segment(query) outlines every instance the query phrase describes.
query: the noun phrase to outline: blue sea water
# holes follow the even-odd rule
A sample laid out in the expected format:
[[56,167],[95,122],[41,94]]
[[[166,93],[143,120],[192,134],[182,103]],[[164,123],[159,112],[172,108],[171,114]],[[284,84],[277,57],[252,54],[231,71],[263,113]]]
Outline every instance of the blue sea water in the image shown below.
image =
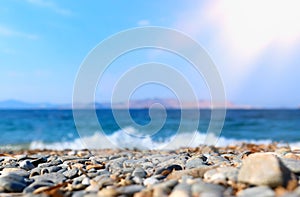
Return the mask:
[[[74,122],[72,110],[0,110],[0,149],[4,149],[27,148],[31,149],[38,148],[47,148],[62,149],[69,148],[73,149],[90,148],[111,148],[99,133],[100,133],[98,125],[90,121],[89,117],[84,115],[88,112],[82,109],[82,120],[78,125],[81,129],[79,134]],[[227,110],[225,122],[217,145],[222,146],[244,142],[259,143],[269,143],[274,142],[287,143],[294,147],[300,147],[300,110],[286,110],[282,109],[278,110],[273,109],[271,110]],[[195,118],[196,110],[188,110],[187,116],[181,118],[182,112],[179,110],[167,110],[166,117],[163,127],[150,136],[136,138],[136,135],[145,134],[153,131],[144,131],[132,124],[131,119],[125,116],[122,119],[122,109],[119,114],[122,120],[122,126],[118,125],[114,118],[112,111],[103,109],[104,110],[97,110],[98,120],[105,134],[113,144],[122,148],[130,148],[143,146],[147,148],[158,147],[170,142],[177,132],[180,124],[185,132],[180,134],[183,142],[187,142],[196,132],[198,136],[192,146],[200,145],[205,136],[210,119],[211,110],[200,110],[200,119]],[[151,120],[148,109],[138,109],[134,110],[130,110],[130,114],[135,123],[142,125],[147,125]],[[152,115],[161,119],[161,113],[158,111]],[[195,122],[200,124],[197,129],[191,127]],[[178,147],[187,145],[188,144],[178,144]]]

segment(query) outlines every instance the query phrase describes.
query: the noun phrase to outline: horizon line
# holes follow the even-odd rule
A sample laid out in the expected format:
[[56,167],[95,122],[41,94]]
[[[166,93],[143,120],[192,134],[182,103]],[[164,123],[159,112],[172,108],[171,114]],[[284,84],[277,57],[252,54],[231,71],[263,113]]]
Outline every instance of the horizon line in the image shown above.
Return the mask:
[[[5,100],[0,100],[0,110],[14,110],[18,109],[23,110],[30,110],[28,109],[37,110],[47,109],[60,110],[66,110],[81,109],[85,110],[94,109],[113,109],[111,106],[106,106],[104,105],[110,105],[113,103],[105,101],[105,102],[100,101],[80,103],[76,103],[77,107],[73,107],[74,103],[64,103],[40,102],[30,102],[14,99],[7,99]],[[265,109],[300,109],[300,106],[256,106],[241,104],[236,104],[226,99],[226,105],[225,109],[240,109],[246,110]],[[225,108],[221,106],[211,107],[206,105],[204,106],[185,106],[181,107],[177,106],[164,105],[165,109],[221,109]],[[145,104],[149,105],[149,103],[145,103],[144,105],[136,106],[118,106],[114,108],[114,109],[150,109],[152,107]],[[165,100],[177,100],[174,98],[146,98],[142,99],[138,99],[130,100],[133,102],[144,101]],[[9,106],[2,105],[6,102],[11,102],[18,105],[26,105],[24,106]],[[199,99],[198,102],[206,102],[210,103],[212,101],[203,99]],[[126,100],[122,102],[117,102],[114,104],[126,104]],[[183,101],[183,103],[194,102],[196,101]],[[101,104],[105,106],[98,106],[97,105]],[[91,107],[92,104],[96,107]]]

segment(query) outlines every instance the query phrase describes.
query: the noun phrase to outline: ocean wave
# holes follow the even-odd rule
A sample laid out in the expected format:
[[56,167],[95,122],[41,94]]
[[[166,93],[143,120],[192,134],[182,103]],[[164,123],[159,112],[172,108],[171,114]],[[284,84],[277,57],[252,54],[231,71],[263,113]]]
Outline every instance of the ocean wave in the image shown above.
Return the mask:
[[[136,137],[132,135],[138,132],[132,127],[128,127],[121,130],[119,130],[110,135],[105,135],[99,132],[95,132],[92,136],[84,136],[80,138],[76,139],[72,141],[62,142],[47,143],[40,141],[34,141],[29,144],[29,149],[53,149],[55,150],[72,149],[76,150],[88,148],[89,149],[122,149],[126,148],[131,149],[135,148],[140,149],[175,149],[183,147],[195,147],[200,145],[204,142],[206,138],[206,134],[198,132],[190,132],[177,134],[176,136],[172,136],[166,139],[157,140],[153,140],[150,136],[141,138],[142,137]],[[269,139],[260,140],[248,139],[241,139],[227,138],[220,136],[217,140],[216,146],[222,147],[230,145],[238,145],[243,143],[264,144],[269,144],[273,141]],[[294,149],[300,147],[300,142],[295,142],[288,144]],[[172,143],[176,137],[176,143]],[[211,136],[209,137],[216,138],[215,136]]]

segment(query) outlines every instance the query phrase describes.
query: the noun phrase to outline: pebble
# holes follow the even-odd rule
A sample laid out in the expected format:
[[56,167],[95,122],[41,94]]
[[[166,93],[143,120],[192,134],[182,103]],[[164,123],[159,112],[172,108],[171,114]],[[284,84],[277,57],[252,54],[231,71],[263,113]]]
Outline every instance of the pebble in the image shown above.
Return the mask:
[[8,174],[12,173],[17,174],[20,176],[25,177],[23,178],[28,178],[30,174],[29,172],[23,169],[15,168],[4,168],[2,171],[2,175]]
[[136,166],[138,162],[136,161],[138,160],[131,159],[127,159],[129,160],[125,160],[123,163],[123,167],[126,168],[132,168]]
[[284,156],[284,158],[288,158],[293,159],[300,160],[300,154],[298,153],[299,154],[290,153],[286,153]]
[[13,172],[18,173],[21,171],[23,171],[28,172],[26,170],[18,168],[12,167],[14,168],[9,167],[5,167],[2,171],[4,173],[9,173]]
[[144,169],[148,169],[148,168],[152,169],[154,166],[155,165],[151,162],[144,162],[146,163],[141,163],[141,165]]
[[83,178],[83,179],[81,183],[84,185],[90,185],[90,178],[87,177]]
[[39,164],[43,163],[46,163],[47,161],[47,157],[40,157],[36,159],[31,161],[31,162],[36,168]]
[[280,158],[283,164],[288,168],[289,168],[289,170],[297,174],[300,174],[300,160],[285,158]]
[[193,158],[195,159],[190,159],[187,161],[185,166],[187,170],[188,169],[200,167],[204,165],[203,160],[199,158]]
[[139,192],[144,189],[144,186],[138,185],[130,185],[128,186],[121,187],[116,189],[117,193],[126,195],[130,195],[129,196],[134,194],[135,193]]
[[87,186],[85,190],[91,192],[98,192],[99,191],[101,186],[95,182],[91,182],[93,183],[88,186],[88,188]]
[[142,185],[143,183],[143,178],[137,177],[133,177],[132,180],[135,184]]
[[62,168],[59,166],[52,166],[45,168],[41,169],[40,174],[44,174],[56,172],[60,171]]
[[122,169],[122,173],[127,174],[132,174],[134,170],[133,168],[126,168],[128,167]]
[[175,187],[176,184],[177,186],[178,180],[167,180],[169,181],[162,182],[155,185],[153,187],[169,188],[171,188]]
[[37,182],[48,182],[56,184],[62,183],[67,180],[66,179],[66,178],[63,174],[55,173],[50,173],[48,174],[40,175],[32,177],[33,180]]
[[80,183],[78,184],[72,184],[71,191],[75,191],[82,190],[86,189],[88,186],[89,185],[85,185]]
[[238,172],[239,172],[237,168],[231,167],[221,167],[207,171],[204,175],[204,179],[210,182],[218,184],[227,184],[225,183],[229,181],[236,182],[237,182],[238,176]]
[[26,182],[24,177],[17,174],[11,173],[10,174],[2,175],[0,177],[0,192],[22,192],[27,185],[27,182]]
[[225,188],[223,186],[214,184],[206,183],[202,181],[201,181],[192,185],[192,188],[191,188],[193,196],[199,196],[201,194],[202,197],[203,193],[214,193],[218,195],[221,195],[225,190]]
[[192,192],[191,191],[191,185],[185,183],[181,183],[176,186],[175,187],[170,195],[170,197],[187,197],[191,196]]
[[174,171],[166,178],[171,179],[180,179],[182,176],[186,175],[191,176],[195,178],[201,177],[202,179],[204,175],[207,171],[208,171],[215,168],[214,166],[205,166],[203,167],[202,167],[190,169],[178,171]]
[[31,169],[30,176],[30,177],[37,176],[37,175],[41,175],[41,171],[42,169],[38,167],[36,169],[35,167],[32,171]]
[[31,163],[32,162],[28,160],[24,160],[19,163],[20,167],[21,168],[25,170],[30,170],[36,167]]
[[296,179],[300,174],[299,152],[285,148],[276,149],[275,146],[243,144],[235,147],[224,147],[202,146],[194,148],[186,148],[174,150],[124,150],[94,150],[93,155],[87,150],[69,151],[33,150],[14,153],[13,151],[6,155],[0,157],[0,196],[71,196],[77,197],[86,196],[114,197],[118,196],[147,197],[160,197],[169,196],[173,197],[198,196],[204,197],[239,196],[270,196],[291,197],[300,196],[300,182]]
[[260,186],[256,187],[250,188],[240,191],[242,192],[239,192],[237,196],[242,197],[255,197],[253,196],[258,197],[275,197],[275,192],[273,190],[266,186]]
[[243,160],[243,163],[238,175],[238,181],[244,183],[255,185],[264,185],[272,187],[283,185],[287,185],[288,181],[289,181],[293,178],[289,169],[285,166],[280,161],[277,156],[267,153],[255,153],[248,156],[247,158]]
[[113,185],[114,181],[115,180],[112,180],[109,176],[103,175],[104,176],[99,176],[93,179],[95,181],[102,187],[103,186]]
[[134,197],[152,197],[152,195],[153,191],[145,189],[146,190],[143,190],[134,194]]
[[84,175],[74,178],[72,184],[74,185],[82,183],[83,179],[88,177],[84,176],[86,175]]
[[230,163],[228,160],[221,156],[208,156],[206,161],[205,163],[209,165],[213,165],[217,164],[219,165],[221,164],[225,165],[229,165]]
[[299,186],[293,191],[300,196],[300,186]]
[[280,197],[299,197],[299,194],[294,193],[290,193],[288,192],[284,194]]
[[137,167],[139,168],[134,168],[136,169],[132,172],[132,176],[141,178],[145,178],[147,175],[147,174],[143,168]]
[[167,175],[174,171],[178,171],[183,169],[182,168],[180,165],[174,164],[175,165],[171,165],[157,169],[155,173],[156,175],[159,174]]
[[115,188],[105,188],[101,189],[98,193],[98,197],[111,197],[118,196],[118,194]]
[[44,182],[40,181],[42,182],[35,182],[31,184],[27,187],[24,189],[23,193],[31,193],[35,191],[37,189],[41,187],[46,187],[44,186],[49,187],[54,186],[54,184],[50,182]]
[[201,195],[201,197],[223,197],[223,195],[219,193],[211,191],[209,192],[203,192]]
[[64,176],[70,179],[74,178],[79,175],[78,174],[79,170],[77,168],[73,168],[73,169],[66,171],[63,173]]
[[41,168],[46,168],[52,166],[57,166],[63,163],[62,160],[58,159],[56,160],[52,160],[51,162],[47,163],[42,163],[38,164],[38,167]]
[[144,185],[147,186],[156,184],[160,182],[159,180],[153,177],[148,177],[150,178],[146,178],[143,182]]
[[153,197],[167,197],[168,195],[172,190],[170,188],[156,187],[153,189]]

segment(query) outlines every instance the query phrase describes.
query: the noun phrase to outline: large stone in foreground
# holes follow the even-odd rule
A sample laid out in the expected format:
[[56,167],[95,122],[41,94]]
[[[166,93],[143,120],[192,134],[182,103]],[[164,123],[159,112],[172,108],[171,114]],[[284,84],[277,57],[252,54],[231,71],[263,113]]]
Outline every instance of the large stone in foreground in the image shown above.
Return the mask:
[[281,186],[279,185],[286,186],[290,180],[295,178],[287,167],[274,155],[267,153],[255,153],[250,155],[244,160],[241,168],[238,175],[238,181],[243,183],[247,183],[251,185],[264,185],[272,187]]
[[1,192],[22,192],[27,185],[27,183],[25,180],[25,178],[17,174],[12,173],[8,173],[0,176],[0,196],[2,195]]

